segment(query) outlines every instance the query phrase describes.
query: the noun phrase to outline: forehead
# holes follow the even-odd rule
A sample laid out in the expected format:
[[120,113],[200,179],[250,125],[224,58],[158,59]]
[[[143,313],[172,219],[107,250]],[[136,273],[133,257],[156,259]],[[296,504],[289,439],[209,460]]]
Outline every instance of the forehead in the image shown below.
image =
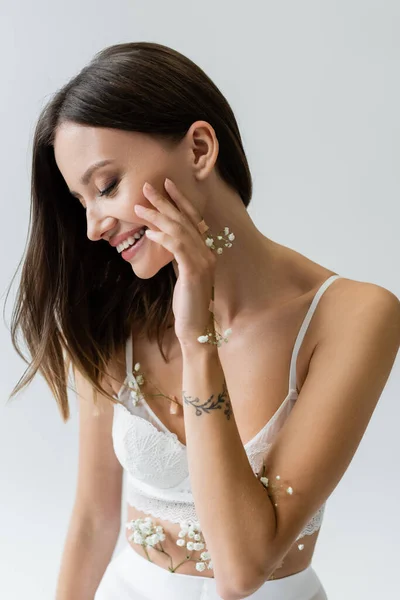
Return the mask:
[[70,166],[78,163],[84,168],[92,162],[111,156],[116,158],[126,155],[126,152],[133,153],[138,146],[143,149],[150,141],[147,136],[139,133],[110,128],[104,128],[87,126],[74,123],[63,123],[57,130],[55,135],[54,146],[55,159],[61,171],[63,166]]
[[70,189],[78,189],[82,175],[93,164],[106,159],[111,159],[114,164],[122,168],[127,168],[138,171],[163,164],[171,157],[168,142],[161,141],[154,136],[140,132],[123,130],[112,128],[96,127],[83,125],[71,122],[66,122],[59,126],[55,134],[54,145],[54,152],[56,163],[63,177]]

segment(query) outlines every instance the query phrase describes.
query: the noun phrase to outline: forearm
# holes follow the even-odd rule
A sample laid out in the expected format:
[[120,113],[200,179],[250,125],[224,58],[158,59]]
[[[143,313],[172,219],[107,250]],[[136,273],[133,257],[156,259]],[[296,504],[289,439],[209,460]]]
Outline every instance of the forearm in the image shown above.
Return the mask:
[[239,582],[261,580],[264,569],[262,562],[269,540],[273,539],[275,532],[275,513],[267,491],[255,476],[240,438],[216,347],[205,344],[197,349],[183,350],[183,401],[188,461],[192,488],[196,508],[213,565],[215,576],[221,583],[220,587],[230,586],[236,575],[237,588],[244,584]]
[[106,568],[112,556],[119,534],[120,524],[95,521],[89,518],[85,518],[73,512],[71,519],[64,547],[58,579],[56,595],[55,600],[92,600]]

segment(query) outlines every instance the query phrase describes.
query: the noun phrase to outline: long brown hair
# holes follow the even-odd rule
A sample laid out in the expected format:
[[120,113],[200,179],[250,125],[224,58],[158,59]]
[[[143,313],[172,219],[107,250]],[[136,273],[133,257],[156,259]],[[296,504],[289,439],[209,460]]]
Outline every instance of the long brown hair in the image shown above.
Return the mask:
[[[14,348],[28,365],[24,375],[13,389],[10,398],[32,381],[38,370],[42,374],[55,397],[64,423],[70,418],[67,392],[69,367],[71,363],[93,384],[95,404],[98,391],[116,402],[103,385],[110,361],[124,346],[131,331],[145,334],[150,339],[156,339],[163,358],[162,341],[172,314],[172,297],[176,278],[171,261],[153,277],[145,281],[135,277],[129,264],[122,260],[111,246],[103,240],[95,244],[87,238],[85,211],[79,203],[71,202],[71,195],[55,161],[54,142],[56,128],[65,122],[146,133],[171,144],[179,143],[193,122],[200,119],[205,120],[214,128],[219,144],[219,153],[216,165],[217,172],[225,182],[238,192],[245,206],[249,205],[252,194],[252,180],[236,119],[225,97],[203,70],[188,58],[169,47],[149,42],[118,43],[97,53],[90,63],[56,93],[41,112],[34,133],[31,184],[30,232],[23,263],[20,283],[11,320],[11,335]],[[30,363],[24,358],[17,341],[17,329],[21,330],[32,359]]]

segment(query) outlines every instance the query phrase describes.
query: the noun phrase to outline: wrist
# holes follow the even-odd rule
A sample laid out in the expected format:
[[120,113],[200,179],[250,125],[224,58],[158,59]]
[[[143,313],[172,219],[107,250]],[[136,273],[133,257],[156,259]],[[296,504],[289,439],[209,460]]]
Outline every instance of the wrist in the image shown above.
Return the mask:
[[192,361],[194,359],[200,360],[203,358],[212,358],[219,357],[217,346],[215,344],[203,343],[196,341],[186,344],[181,344],[181,348],[182,356],[184,361],[188,359]]

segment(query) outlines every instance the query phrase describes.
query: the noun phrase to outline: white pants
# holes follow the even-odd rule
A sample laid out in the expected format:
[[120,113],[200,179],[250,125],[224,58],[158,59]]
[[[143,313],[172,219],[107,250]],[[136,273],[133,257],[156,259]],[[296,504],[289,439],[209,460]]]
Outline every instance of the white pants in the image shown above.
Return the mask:
[[[215,579],[198,575],[189,575],[170,571],[159,566],[137,553],[127,542],[125,548],[115,557],[111,560],[105,572],[93,600],[222,600],[216,590]],[[314,569],[309,565],[305,570],[290,576],[279,579],[266,581],[256,592],[247,597],[254,600],[327,600],[327,595]]]

